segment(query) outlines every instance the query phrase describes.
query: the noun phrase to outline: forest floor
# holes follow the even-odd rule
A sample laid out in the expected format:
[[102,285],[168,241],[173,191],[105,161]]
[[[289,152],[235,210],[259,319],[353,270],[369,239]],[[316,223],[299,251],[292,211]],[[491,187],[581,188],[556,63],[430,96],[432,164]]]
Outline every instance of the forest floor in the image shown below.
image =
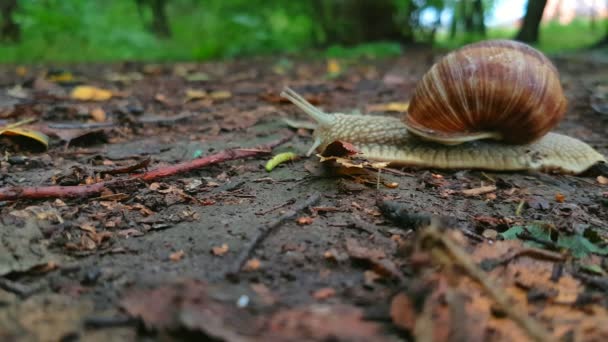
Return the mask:
[[[444,341],[510,340],[515,341],[562,338],[579,341],[608,340],[608,174],[565,175],[412,169],[363,170],[321,165],[318,156],[304,157],[311,143],[310,130],[288,128],[283,119],[308,120],[300,110],[277,97],[285,84],[328,111],[358,111],[400,115],[417,81],[439,55],[428,51],[414,51],[394,60],[305,62],[285,59],[255,59],[199,64],[166,64],[76,65],[57,70],[38,67],[5,68],[0,77],[0,127],[30,117],[38,119],[26,126],[34,131],[6,130],[0,136],[0,188],[14,187],[12,194],[26,196],[23,187],[72,186],[109,182],[86,197],[62,197],[63,188],[43,199],[0,200],[0,341],[101,341],[209,339],[231,341],[392,341],[413,339]],[[571,56],[556,59],[570,103],[568,115],[556,130],[581,139],[608,155],[608,61]],[[215,163],[190,171],[148,180],[128,178],[135,174],[222,152],[227,149],[252,153],[253,157]],[[276,152],[295,152],[301,157],[266,172],[264,165]],[[293,134],[292,138],[269,152],[255,147]],[[51,137],[47,148],[41,141],[41,132]],[[390,212],[402,215],[395,221]]]

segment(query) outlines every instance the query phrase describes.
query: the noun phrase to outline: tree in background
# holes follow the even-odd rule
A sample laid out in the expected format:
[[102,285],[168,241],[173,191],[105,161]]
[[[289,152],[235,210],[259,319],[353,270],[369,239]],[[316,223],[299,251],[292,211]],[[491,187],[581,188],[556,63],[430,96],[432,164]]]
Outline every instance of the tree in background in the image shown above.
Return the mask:
[[337,44],[349,45],[382,40],[389,40],[410,42],[411,38],[402,33],[402,29],[407,32],[411,31],[409,22],[405,21],[399,25],[394,18],[398,9],[394,0],[312,0],[312,8],[314,13],[313,17],[321,27],[322,35],[318,41],[318,45]]
[[[311,8],[313,13],[312,17],[319,29],[316,38],[317,46],[325,46],[333,44],[352,45],[363,43],[382,41],[394,41],[405,45],[420,42],[431,43],[434,39],[435,33],[441,24],[439,15],[444,7],[445,0],[313,0]],[[430,24],[422,25],[420,18],[422,11],[433,8],[437,14],[436,20]]]
[[0,40],[5,41],[19,42],[21,34],[20,26],[14,20],[13,15],[17,8],[17,0],[2,0],[0,3],[0,13],[2,17],[2,21],[0,27]]
[[482,0],[475,0],[471,1],[462,0],[458,1],[449,1],[448,3],[452,9],[453,14],[450,26],[450,38],[454,39],[456,37],[457,31],[461,31],[467,35],[485,37],[486,31],[484,5]]
[[171,37],[171,32],[166,11],[166,7],[168,0],[135,0],[137,5],[140,16],[145,23],[145,8],[148,7],[151,9],[152,14],[152,18],[151,23],[145,25],[147,29],[153,33],[160,38],[167,38]]
[[528,43],[534,43],[538,42],[539,38],[539,28],[540,24],[547,1],[548,0],[528,0],[526,11],[521,28],[520,29],[515,38],[517,40]]

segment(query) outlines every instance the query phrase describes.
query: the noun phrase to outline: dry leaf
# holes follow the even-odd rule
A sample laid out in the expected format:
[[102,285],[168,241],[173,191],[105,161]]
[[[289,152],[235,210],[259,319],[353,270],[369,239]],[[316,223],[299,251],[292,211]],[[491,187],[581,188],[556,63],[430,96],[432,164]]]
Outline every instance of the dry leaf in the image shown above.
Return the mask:
[[185,253],[183,250],[179,250],[179,251],[174,252],[169,255],[169,259],[174,262],[176,262],[180,260],[184,257]]
[[243,271],[249,272],[258,270],[261,266],[261,261],[258,259],[257,258],[253,258],[253,259],[248,260],[244,266],[243,267]]
[[229,248],[227,244],[225,243],[220,246],[214,246],[211,251],[213,255],[218,256],[222,256],[226,254],[229,250]]
[[14,127],[10,128],[0,129],[0,135],[14,136],[18,136],[25,137],[43,144],[45,148],[48,148],[49,138],[48,136],[38,131],[21,127]]
[[106,120],[106,114],[105,112],[102,108],[98,107],[93,108],[90,113],[92,119],[96,122],[105,122]]
[[604,185],[608,185],[608,177],[602,176],[600,175],[599,177],[598,175],[596,179],[599,184]]
[[187,89],[186,92],[186,101],[190,101],[195,100],[208,98],[209,94],[206,91],[202,90],[191,89]]
[[327,73],[331,75],[336,75],[340,73],[341,71],[341,66],[339,62],[335,59],[328,59],[327,64]]
[[110,99],[114,95],[111,91],[104,89],[91,86],[76,86],[70,94],[70,97],[77,100],[86,101],[105,101]]
[[305,216],[304,217],[300,217],[296,220],[299,225],[309,225],[313,223],[313,219],[311,217]]
[[214,100],[223,100],[228,99],[232,97],[232,93],[228,91],[214,91],[209,94],[209,97]]
[[564,203],[564,202],[566,198],[566,196],[560,193],[556,193],[555,196],[555,200],[559,203]]
[[334,289],[330,287],[326,287],[318,290],[313,293],[313,298],[317,299],[318,300],[324,300],[334,296],[336,293],[335,289]]

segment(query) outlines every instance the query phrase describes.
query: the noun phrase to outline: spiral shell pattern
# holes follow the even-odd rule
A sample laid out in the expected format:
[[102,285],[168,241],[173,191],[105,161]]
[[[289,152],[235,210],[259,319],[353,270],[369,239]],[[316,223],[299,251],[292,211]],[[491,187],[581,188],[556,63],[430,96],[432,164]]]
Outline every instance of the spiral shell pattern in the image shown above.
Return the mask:
[[525,44],[507,40],[491,40],[465,46],[445,56],[426,73],[417,86],[410,103],[409,113],[402,120],[411,132],[431,140],[451,144],[483,138],[491,138],[514,144],[525,144],[539,139],[555,126],[563,117],[567,108],[567,101],[564,95],[557,70],[550,60],[539,51]]

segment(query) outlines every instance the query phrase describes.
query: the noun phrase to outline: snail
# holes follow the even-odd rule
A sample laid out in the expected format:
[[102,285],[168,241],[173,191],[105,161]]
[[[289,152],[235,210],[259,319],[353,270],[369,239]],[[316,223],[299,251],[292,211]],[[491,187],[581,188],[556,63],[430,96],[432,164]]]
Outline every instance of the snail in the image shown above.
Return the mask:
[[307,155],[316,149],[322,151],[332,142],[339,141],[352,143],[362,158],[401,165],[445,169],[480,169],[500,171],[526,170],[580,174],[596,164],[606,162],[606,158],[587,144],[577,139],[550,131],[563,118],[567,108],[567,101],[563,92],[556,67],[539,51],[523,43],[506,40],[490,40],[467,45],[444,56],[424,75],[415,88],[407,113],[402,118],[368,115],[350,115],[339,113],[324,113],[287,86],[281,94],[315,120],[317,125],[313,133],[314,143]]

